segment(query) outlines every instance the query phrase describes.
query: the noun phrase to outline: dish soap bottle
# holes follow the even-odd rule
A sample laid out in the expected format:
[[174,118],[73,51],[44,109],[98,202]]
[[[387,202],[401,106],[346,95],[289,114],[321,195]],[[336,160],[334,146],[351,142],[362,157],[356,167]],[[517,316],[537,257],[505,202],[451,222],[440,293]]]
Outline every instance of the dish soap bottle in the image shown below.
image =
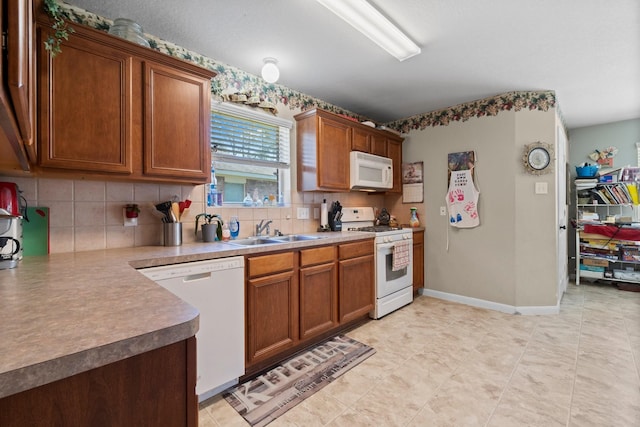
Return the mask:
[[231,233],[228,224],[223,224],[222,229],[222,241],[229,241],[231,238]]
[[410,211],[410,216],[409,223],[411,227],[419,227],[420,223],[417,214],[417,208],[411,206]]

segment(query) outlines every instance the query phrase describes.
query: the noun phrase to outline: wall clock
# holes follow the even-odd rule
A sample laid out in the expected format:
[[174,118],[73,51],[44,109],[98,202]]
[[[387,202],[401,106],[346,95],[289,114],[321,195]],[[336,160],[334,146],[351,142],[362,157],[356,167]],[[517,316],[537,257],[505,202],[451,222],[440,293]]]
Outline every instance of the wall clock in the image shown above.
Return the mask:
[[526,171],[531,174],[539,175],[548,173],[552,171],[553,155],[554,157],[553,147],[549,144],[541,142],[536,142],[531,144],[525,145],[525,148],[523,157],[523,161]]

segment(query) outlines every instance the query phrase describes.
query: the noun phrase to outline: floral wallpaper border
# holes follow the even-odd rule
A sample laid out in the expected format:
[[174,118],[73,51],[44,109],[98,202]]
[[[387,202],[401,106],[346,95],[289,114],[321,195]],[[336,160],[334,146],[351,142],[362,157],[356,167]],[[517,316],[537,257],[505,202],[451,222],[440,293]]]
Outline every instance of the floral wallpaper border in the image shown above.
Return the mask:
[[[248,95],[258,95],[263,100],[282,104],[292,109],[299,109],[303,111],[313,108],[319,108],[363,121],[371,119],[281,85],[268,83],[259,77],[229,65],[221,63],[149,34],[145,34],[152,48],[158,51],[199,65],[217,72],[216,76],[212,81],[212,96],[218,100],[223,100],[223,94],[231,93],[244,93]],[[423,130],[430,126],[447,126],[452,122],[468,120],[473,117],[495,116],[503,111],[519,111],[523,109],[546,111],[557,106],[555,91],[514,91],[437,110],[382,124],[388,128],[404,134],[412,130]],[[102,17],[75,6],[60,2],[62,12],[68,20],[107,32],[114,21]]]
[[387,124],[388,127],[404,133],[414,130],[423,130],[430,126],[447,126],[452,122],[459,121],[464,122],[474,117],[495,116],[503,111],[519,111],[523,109],[546,111],[556,106],[556,97],[554,91],[516,91],[465,103],[439,110],[417,115],[404,119],[397,120]]

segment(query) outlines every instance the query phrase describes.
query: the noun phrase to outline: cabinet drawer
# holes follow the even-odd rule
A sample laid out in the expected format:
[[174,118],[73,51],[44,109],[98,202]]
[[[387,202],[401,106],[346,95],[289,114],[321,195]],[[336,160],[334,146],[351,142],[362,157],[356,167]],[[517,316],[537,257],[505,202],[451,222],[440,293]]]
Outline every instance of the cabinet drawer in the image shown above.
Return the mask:
[[336,246],[326,246],[324,247],[305,249],[300,251],[300,265],[301,267],[317,264],[332,262],[336,259]]
[[373,254],[374,250],[374,246],[373,239],[369,240],[351,243],[341,244],[339,247],[339,259],[346,259],[358,257]]
[[247,258],[248,274],[249,277],[254,277],[291,270],[294,268],[294,253],[292,252],[266,255]]

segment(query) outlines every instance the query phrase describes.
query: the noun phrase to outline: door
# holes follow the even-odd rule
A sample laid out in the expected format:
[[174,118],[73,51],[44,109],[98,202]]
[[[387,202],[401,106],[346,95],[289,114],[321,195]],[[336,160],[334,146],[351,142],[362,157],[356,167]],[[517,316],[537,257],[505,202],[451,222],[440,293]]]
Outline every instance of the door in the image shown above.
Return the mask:
[[558,304],[566,290],[568,282],[568,249],[567,216],[568,209],[567,188],[568,187],[566,158],[567,142],[566,135],[562,126],[557,123],[557,138],[556,171],[557,217],[556,224],[558,228],[557,239],[557,296],[556,294]]

